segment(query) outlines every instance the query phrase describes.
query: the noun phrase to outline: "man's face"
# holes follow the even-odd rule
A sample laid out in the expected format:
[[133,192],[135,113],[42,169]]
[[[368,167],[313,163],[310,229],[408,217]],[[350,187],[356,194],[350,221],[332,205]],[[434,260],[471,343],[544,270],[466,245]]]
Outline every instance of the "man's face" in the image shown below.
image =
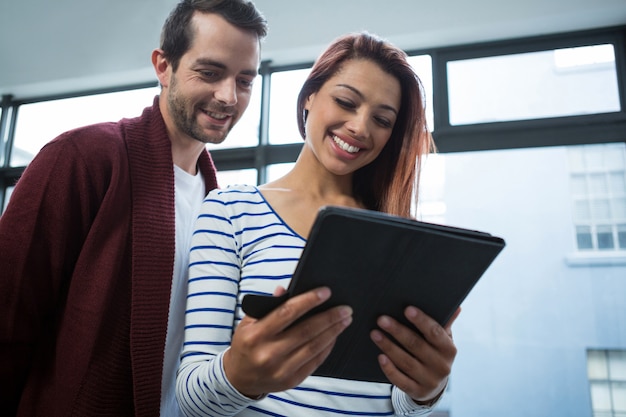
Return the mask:
[[259,40],[255,33],[242,30],[232,25],[217,14],[196,13],[192,19],[195,34],[190,48],[182,57],[175,73],[170,69],[168,85],[163,85],[163,92],[167,97],[166,123],[169,119],[175,126],[169,126],[169,130],[174,129],[174,134],[189,137],[200,142],[217,144],[222,142],[248,106],[252,90],[252,83],[257,75],[260,56]]

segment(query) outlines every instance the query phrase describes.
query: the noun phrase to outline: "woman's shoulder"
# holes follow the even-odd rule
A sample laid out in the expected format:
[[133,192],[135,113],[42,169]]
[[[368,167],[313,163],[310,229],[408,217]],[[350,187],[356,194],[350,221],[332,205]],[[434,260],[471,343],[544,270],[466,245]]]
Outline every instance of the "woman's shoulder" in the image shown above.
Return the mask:
[[243,201],[249,200],[254,201],[262,200],[259,190],[256,186],[244,184],[235,184],[226,186],[228,187],[215,189],[209,192],[206,199],[210,200],[226,202]]
[[271,211],[262,195],[256,186],[239,184],[241,185],[230,185],[224,188],[210,191],[204,201],[203,210],[218,210],[232,216],[239,217],[245,214],[254,215]]

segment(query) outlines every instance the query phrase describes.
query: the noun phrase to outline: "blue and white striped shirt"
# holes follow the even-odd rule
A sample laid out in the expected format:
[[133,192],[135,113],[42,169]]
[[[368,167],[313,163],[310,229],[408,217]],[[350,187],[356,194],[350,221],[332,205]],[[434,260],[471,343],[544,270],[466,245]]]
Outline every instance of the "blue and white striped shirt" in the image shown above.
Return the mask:
[[214,190],[206,197],[197,221],[191,245],[185,336],[181,362],[177,379],[177,394],[181,408],[189,416],[344,416],[421,416],[429,414],[432,409],[416,405],[405,393],[390,384],[355,381],[313,376],[307,378],[296,388],[271,394],[260,400],[254,400],[242,395],[228,382],[223,369],[223,353],[230,346],[233,330],[242,319],[241,300],[244,295],[250,293],[272,294],[277,285],[287,288],[306,241],[286,225],[265,200],[255,186],[235,186],[222,190]]

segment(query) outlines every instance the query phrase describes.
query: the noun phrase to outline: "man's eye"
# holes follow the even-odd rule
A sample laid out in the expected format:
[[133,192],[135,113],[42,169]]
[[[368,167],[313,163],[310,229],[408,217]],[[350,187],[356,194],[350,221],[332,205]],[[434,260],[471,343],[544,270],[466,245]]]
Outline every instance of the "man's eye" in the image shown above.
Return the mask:
[[212,78],[216,77],[217,73],[215,71],[207,70],[201,70],[203,71],[199,71],[202,75],[203,77],[208,78]]
[[253,80],[240,79],[239,82],[244,88],[251,88],[253,85]]

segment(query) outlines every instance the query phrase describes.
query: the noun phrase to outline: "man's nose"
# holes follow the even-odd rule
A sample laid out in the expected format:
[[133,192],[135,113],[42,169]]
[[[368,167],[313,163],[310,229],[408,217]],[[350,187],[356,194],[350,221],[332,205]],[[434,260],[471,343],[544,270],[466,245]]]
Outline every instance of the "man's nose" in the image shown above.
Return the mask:
[[218,101],[224,105],[231,106],[237,104],[237,89],[236,80],[226,78],[217,83],[215,92],[214,96]]

